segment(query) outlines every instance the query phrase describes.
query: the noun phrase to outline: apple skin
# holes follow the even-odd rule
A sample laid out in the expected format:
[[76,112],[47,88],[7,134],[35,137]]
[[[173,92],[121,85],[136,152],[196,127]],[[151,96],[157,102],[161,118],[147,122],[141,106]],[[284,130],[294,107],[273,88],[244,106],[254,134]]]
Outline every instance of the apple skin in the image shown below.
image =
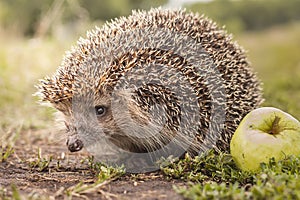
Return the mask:
[[245,171],[259,171],[260,167],[260,163],[264,162],[267,163],[270,158],[274,157],[276,161],[281,160],[290,155],[300,155],[300,122],[289,114],[282,111],[276,108],[270,107],[263,107],[254,110],[247,114],[241,122],[233,136],[230,143],[230,151],[233,159],[239,168]]

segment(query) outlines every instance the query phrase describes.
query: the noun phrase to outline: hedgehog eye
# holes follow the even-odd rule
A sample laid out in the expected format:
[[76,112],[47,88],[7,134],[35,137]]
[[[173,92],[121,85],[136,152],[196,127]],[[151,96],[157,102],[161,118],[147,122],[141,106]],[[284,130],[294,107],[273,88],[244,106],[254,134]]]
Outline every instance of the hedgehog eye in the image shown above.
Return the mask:
[[103,116],[106,112],[106,107],[104,106],[97,106],[95,107],[96,115],[99,116]]

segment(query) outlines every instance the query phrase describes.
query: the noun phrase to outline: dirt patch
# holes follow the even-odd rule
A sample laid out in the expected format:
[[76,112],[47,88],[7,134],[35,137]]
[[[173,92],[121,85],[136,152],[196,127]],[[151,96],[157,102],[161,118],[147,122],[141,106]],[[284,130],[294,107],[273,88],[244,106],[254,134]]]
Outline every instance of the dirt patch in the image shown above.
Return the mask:
[[[58,142],[51,139],[52,131],[44,130],[31,130],[22,132],[14,147],[14,153],[9,157],[7,161],[0,163],[0,188],[2,188],[2,195],[0,192],[0,198],[6,196],[11,196],[14,185],[21,195],[27,196],[44,197],[58,199],[65,199],[69,188],[75,186],[80,183],[89,185],[95,183],[96,179],[96,175],[85,160],[87,160],[88,152],[74,153],[68,153],[63,140]],[[101,183],[100,187],[93,191],[82,195],[73,195],[72,199],[176,199],[183,199],[173,189],[173,185],[185,185],[184,181],[176,180],[169,180],[159,172],[144,174],[126,174],[114,180]],[[47,167],[37,165],[37,163],[44,163]],[[51,159],[50,163],[46,162]]]

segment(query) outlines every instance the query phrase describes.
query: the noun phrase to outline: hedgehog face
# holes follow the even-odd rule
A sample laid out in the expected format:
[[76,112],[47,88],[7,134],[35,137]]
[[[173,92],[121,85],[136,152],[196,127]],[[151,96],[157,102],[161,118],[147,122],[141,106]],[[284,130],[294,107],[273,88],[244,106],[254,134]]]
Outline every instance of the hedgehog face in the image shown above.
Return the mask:
[[128,90],[120,90],[116,92],[97,92],[94,99],[94,102],[84,106],[87,101],[82,101],[80,106],[78,102],[73,102],[74,105],[71,117],[66,117],[66,124],[68,135],[67,146],[71,152],[82,150],[83,146],[92,146],[96,142],[103,140],[110,143],[123,150],[131,152],[142,153],[150,152],[162,148],[172,140],[176,134],[179,123],[180,113],[180,109],[176,103],[175,98],[172,102],[165,98],[166,92],[159,95],[161,91],[156,94],[151,95],[146,98],[146,95],[141,95],[142,92],[147,93],[163,89],[152,85],[145,87],[133,92]]
[[110,97],[104,93],[95,93],[97,98],[92,97],[88,91],[82,91],[81,93],[77,93],[72,99],[68,109],[61,109],[61,107],[55,107],[59,110],[64,114],[66,129],[68,137],[67,142],[68,149],[72,152],[79,151],[85,146],[91,145],[94,141],[91,137],[100,138],[110,134],[105,127],[113,126],[113,121],[111,115]]
[[[142,110],[140,105],[135,100],[132,93],[127,91],[120,91],[116,93],[99,91],[95,95],[94,103],[85,103],[89,101],[82,101],[81,103],[75,102],[72,111],[64,112],[66,121],[65,123],[68,135],[67,143],[68,149],[72,152],[79,151],[85,146],[89,146],[94,145],[94,143],[101,140],[105,140],[118,148],[132,152],[146,152],[150,150],[149,148],[155,148],[154,141],[149,140],[149,136],[153,136],[153,138],[153,139],[157,138],[152,135],[155,131],[154,127],[158,124],[149,121],[149,114],[144,110]],[[72,112],[71,116],[68,115]]]

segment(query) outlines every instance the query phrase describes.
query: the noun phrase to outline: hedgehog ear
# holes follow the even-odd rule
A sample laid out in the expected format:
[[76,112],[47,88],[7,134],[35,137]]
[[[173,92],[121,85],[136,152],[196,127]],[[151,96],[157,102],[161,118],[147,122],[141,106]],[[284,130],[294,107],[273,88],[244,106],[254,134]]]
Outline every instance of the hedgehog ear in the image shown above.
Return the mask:
[[111,94],[114,90],[114,87],[109,85],[107,85],[106,88],[106,92]]
[[108,86],[103,87],[105,86],[100,86],[97,90],[100,95],[107,94],[111,94],[113,92],[114,88],[111,86],[110,86],[106,85]]
[[135,93],[131,90],[127,89],[120,89],[122,90],[117,90],[113,91],[112,96],[112,100],[114,100],[120,103],[121,102],[126,103],[126,102],[130,104],[135,102],[135,98],[134,97]]
[[72,104],[72,100],[71,98],[69,99],[65,99],[58,102],[52,103],[51,104],[54,108],[63,113],[64,115],[69,116],[70,114],[70,105]]

